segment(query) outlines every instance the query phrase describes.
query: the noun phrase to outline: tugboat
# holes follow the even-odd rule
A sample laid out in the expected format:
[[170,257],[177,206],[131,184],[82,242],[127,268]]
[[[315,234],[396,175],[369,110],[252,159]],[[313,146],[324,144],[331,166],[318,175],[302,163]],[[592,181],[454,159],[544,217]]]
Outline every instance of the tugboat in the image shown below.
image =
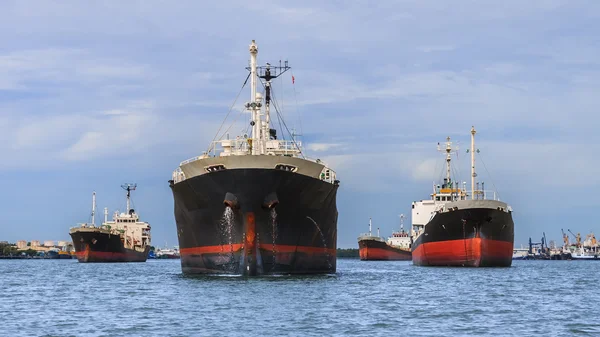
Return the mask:
[[514,226],[511,207],[505,203],[498,200],[495,193],[492,199],[487,199],[483,182],[475,187],[475,179],[477,175],[475,171],[475,127],[471,128],[471,195],[466,192],[466,182],[460,189],[460,184],[451,179],[451,162],[452,144],[448,136],[445,149],[446,157],[446,175],[441,186],[434,184],[431,199],[412,202],[412,225],[411,234],[413,238],[412,253],[413,264],[419,266],[439,266],[504,267],[511,266],[512,262],[514,239]]
[[92,202],[91,224],[85,223],[70,229],[70,234],[72,238],[76,256],[79,262],[145,262],[147,258],[150,247],[151,236],[150,235],[150,224],[140,221],[139,217],[135,210],[130,208],[130,199],[131,191],[136,189],[136,184],[126,184],[121,187],[127,191],[127,207],[125,213],[114,212],[113,221],[108,222],[108,209],[104,208],[104,221],[102,225],[97,228],[95,224],[96,192],[93,193]]
[[411,260],[411,236],[403,229],[403,222],[404,214],[400,215],[401,220],[400,231],[396,231],[392,232],[392,236],[388,237],[387,242],[379,236],[379,227],[378,230],[378,235],[376,236],[371,235],[372,223],[370,218],[369,220],[369,233],[362,234],[358,238],[359,252],[360,260],[407,260],[407,261]]
[[[226,130],[219,138],[220,130],[207,151],[200,156],[182,162],[174,172],[169,183],[174,199],[174,212],[180,249],[182,271],[187,274],[221,273],[239,275],[300,274],[327,274],[336,272],[337,223],[338,215],[336,199],[339,182],[334,171],[320,160],[307,158],[302,151],[301,144],[288,129],[276,103],[272,81],[290,69],[287,61],[276,66],[267,63],[265,67],[257,65],[258,48],[254,40],[249,46],[250,60],[249,74],[243,86],[250,78],[250,101],[244,105],[251,117],[249,127],[251,134],[243,134],[230,139]],[[277,117],[284,130],[291,134],[287,140],[272,127],[272,117]],[[259,80],[264,92],[258,92]]]

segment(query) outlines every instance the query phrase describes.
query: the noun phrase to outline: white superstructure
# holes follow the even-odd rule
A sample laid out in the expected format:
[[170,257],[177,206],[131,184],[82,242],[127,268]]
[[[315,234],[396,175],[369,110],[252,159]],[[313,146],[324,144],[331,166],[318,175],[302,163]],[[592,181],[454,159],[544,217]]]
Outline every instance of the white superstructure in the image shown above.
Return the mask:
[[408,232],[405,231],[403,226],[404,214],[400,214],[400,231],[394,231],[391,236],[387,240],[387,244],[394,247],[403,249],[408,250],[411,248],[411,238]]

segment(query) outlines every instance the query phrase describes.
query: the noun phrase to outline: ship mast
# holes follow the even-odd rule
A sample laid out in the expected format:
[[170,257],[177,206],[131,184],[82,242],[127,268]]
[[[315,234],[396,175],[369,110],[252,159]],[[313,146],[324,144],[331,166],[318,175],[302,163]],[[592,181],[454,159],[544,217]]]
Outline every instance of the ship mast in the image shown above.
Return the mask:
[[95,226],[95,218],[96,200],[96,193],[94,190],[92,200],[92,214],[91,212],[92,220],[92,226]]
[[[245,107],[251,114],[252,137],[250,141],[252,155],[264,155],[267,151],[267,142],[271,136],[270,121],[271,123],[270,113],[270,109],[272,98],[272,87],[271,82],[291,68],[286,60],[283,64],[279,60],[279,65],[275,66],[268,63],[264,66],[258,66],[257,61],[258,47],[253,39],[249,47],[250,57],[250,67],[246,68],[250,71],[251,83],[251,97],[250,102],[246,103]],[[264,114],[261,113],[263,95],[257,91],[257,78],[264,79],[265,95],[265,106]],[[263,114],[265,116],[264,121],[262,118]]]
[[447,182],[450,183],[451,169],[450,162],[451,164],[451,146],[450,137],[447,137],[446,148],[446,154],[447,170],[446,174]]
[[473,201],[475,198],[475,179],[477,175],[475,171],[475,137],[476,131],[472,125],[471,134],[471,197]]
[[[443,150],[446,154],[446,179],[448,184],[450,183],[451,175],[451,153],[453,152],[451,140],[450,142],[451,137],[450,139],[449,135],[446,139],[446,146],[445,150]],[[440,144],[438,141],[438,151],[443,152],[440,148]],[[456,147],[454,150],[457,151]]]
[[252,142],[251,146],[253,155],[259,154],[259,150],[260,124],[260,117],[259,113],[260,111],[257,107],[256,101],[257,73],[257,59],[258,47],[253,39],[249,47],[250,56],[250,60],[251,94],[250,102],[247,106],[251,113],[252,138]]
[[130,193],[131,191],[136,189],[137,185],[138,184],[124,184],[120,186],[127,191],[127,199],[126,214],[129,214],[130,210]]
[[271,90],[271,80],[270,65],[268,62],[266,65],[264,78],[266,79],[265,88],[265,121],[263,124],[262,133],[263,137],[261,147],[261,154],[266,154],[266,142],[270,137],[270,112]]
[[369,236],[372,236],[372,222],[370,217],[369,222]]
[[104,209],[104,223],[107,223],[108,219],[108,209],[106,206]]
[[400,230],[402,233],[403,229],[403,224],[404,214],[400,214],[399,217],[400,215]]

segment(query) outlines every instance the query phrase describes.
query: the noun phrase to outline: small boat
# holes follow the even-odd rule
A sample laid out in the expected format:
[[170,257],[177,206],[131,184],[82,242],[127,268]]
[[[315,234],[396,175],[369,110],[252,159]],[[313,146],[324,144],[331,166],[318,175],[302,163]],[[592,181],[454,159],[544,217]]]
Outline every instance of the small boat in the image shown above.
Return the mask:
[[522,248],[514,248],[512,258],[512,260],[526,260],[528,256],[529,250],[526,248],[520,247]]
[[179,259],[180,257],[179,246],[174,246],[173,249],[167,248],[166,244],[164,249],[159,248],[155,253],[156,259]]
[[600,258],[600,252],[597,252],[599,251],[594,249],[594,250],[580,246],[571,251],[571,259],[574,260],[599,260]]

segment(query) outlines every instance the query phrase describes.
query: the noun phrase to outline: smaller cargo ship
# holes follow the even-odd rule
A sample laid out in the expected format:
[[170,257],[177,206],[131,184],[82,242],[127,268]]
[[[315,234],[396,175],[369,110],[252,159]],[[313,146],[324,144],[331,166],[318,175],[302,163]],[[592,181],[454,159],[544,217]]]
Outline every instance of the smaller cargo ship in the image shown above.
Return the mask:
[[429,199],[412,202],[412,261],[415,266],[453,266],[476,267],[511,267],[514,251],[514,224],[512,216],[512,207],[498,199],[494,190],[492,199],[489,198],[490,191],[485,191],[483,182],[476,182],[475,161],[475,139],[476,129],[471,127],[471,193],[467,193],[466,182],[461,185],[459,181],[452,179],[451,154],[456,151],[447,136],[446,149],[441,149],[438,142],[438,150],[446,154],[446,175],[441,186],[435,183]]
[[70,229],[70,233],[76,253],[77,258],[79,262],[145,262],[148,256],[151,241],[150,226],[147,222],[142,222],[134,209],[130,208],[131,191],[136,189],[137,184],[126,184],[121,187],[127,191],[127,207],[125,213],[114,212],[113,221],[108,221],[108,209],[104,208],[104,222],[98,228],[95,224],[96,196],[93,192],[92,203],[91,224],[86,223]]
[[371,233],[372,225],[372,220],[369,218],[369,233],[362,234],[358,238],[359,252],[360,260],[368,261],[369,260],[412,260],[411,247],[411,236],[403,229],[403,221],[404,215],[400,215],[401,220],[400,231],[396,231],[392,232],[392,236],[388,237],[387,241],[379,236],[379,227],[378,230],[378,235],[374,237]]

